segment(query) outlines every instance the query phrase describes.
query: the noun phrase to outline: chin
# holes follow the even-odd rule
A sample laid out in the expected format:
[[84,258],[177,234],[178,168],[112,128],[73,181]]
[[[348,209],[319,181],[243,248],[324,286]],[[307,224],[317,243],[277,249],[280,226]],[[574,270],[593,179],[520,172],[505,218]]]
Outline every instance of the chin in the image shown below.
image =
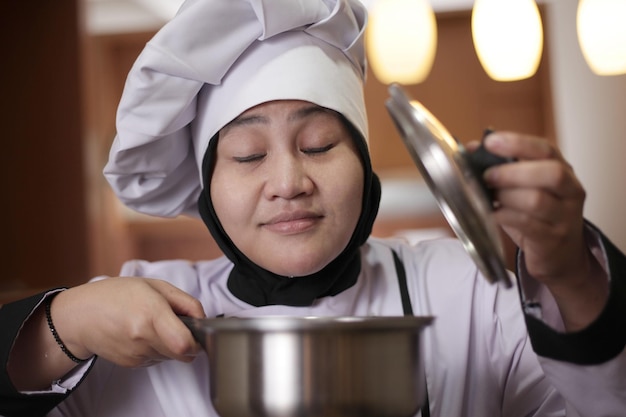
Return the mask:
[[320,271],[323,267],[324,266],[317,268],[309,268],[305,269],[301,268],[293,268],[285,269],[281,272],[275,272],[278,274],[284,276],[292,277],[295,278],[310,275]]
[[319,261],[321,262],[300,262],[291,264],[282,264],[274,268],[265,268],[279,275],[293,277],[305,276],[313,274],[321,270],[330,263],[330,261],[326,262]]
[[265,269],[279,275],[292,277],[307,276],[318,272],[329,264],[340,254],[344,247],[337,247],[331,248],[322,244],[311,245],[310,243],[305,245],[299,244],[292,242],[281,242],[282,250],[270,252],[266,251],[261,251],[254,254],[252,260]]

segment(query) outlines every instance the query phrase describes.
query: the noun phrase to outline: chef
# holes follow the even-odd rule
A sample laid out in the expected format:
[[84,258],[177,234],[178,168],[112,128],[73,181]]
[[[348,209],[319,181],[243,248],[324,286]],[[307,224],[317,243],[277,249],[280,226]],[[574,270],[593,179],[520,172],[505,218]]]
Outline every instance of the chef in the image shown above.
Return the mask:
[[520,248],[514,289],[488,283],[456,239],[433,240],[416,245],[370,237],[380,198],[380,182],[371,168],[363,90],[365,67],[363,40],[366,13],[358,0],[186,0],[179,12],[145,47],[129,74],[117,115],[117,134],[104,172],[117,196],[132,209],[155,216],[199,215],[225,255],[215,260],[195,263],[179,260],[152,262],[133,260],[124,265],[119,277],[100,277],[70,289],[54,289],[0,308],[0,414],[7,416],[214,416],[206,356],[177,316],[396,316],[406,314],[436,316],[435,322],[424,330],[422,347],[427,393],[428,401],[420,412],[422,416],[626,416],[626,258],[603,234],[582,218],[585,192],[559,151],[540,138],[509,132],[494,132],[485,142],[490,152],[519,161],[487,170],[485,180],[493,188],[499,205],[494,217]]

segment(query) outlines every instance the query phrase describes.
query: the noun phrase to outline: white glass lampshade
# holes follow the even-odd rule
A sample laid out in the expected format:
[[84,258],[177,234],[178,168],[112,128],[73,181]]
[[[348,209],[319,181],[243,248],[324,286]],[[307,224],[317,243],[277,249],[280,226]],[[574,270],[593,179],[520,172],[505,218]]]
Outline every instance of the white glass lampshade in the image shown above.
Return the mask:
[[437,34],[436,19],[432,8],[428,0],[378,0],[371,6],[366,43],[369,63],[375,75],[382,83],[389,84],[395,82],[406,85],[419,83],[426,79],[433,65],[436,50]]
[[540,13],[534,0],[476,0],[473,7],[471,24],[474,45],[480,62],[487,74],[493,79],[499,81],[513,81],[528,78],[535,74],[540,62],[543,49],[543,31]]
[[584,58],[593,72],[599,75],[616,75],[626,73],[626,0],[580,0],[577,12],[577,29],[579,41]]

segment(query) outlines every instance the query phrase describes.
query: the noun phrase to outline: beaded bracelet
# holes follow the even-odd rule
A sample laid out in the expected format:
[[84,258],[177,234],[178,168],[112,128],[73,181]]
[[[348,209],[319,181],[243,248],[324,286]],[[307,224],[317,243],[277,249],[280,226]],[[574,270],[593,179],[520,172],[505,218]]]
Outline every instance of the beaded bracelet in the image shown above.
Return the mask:
[[53,323],[51,315],[51,305],[53,298],[59,293],[56,293],[46,299],[45,304],[45,311],[47,323],[50,330],[55,340],[60,348],[66,356],[76,363],[82,363],[87,361],[87,359],[84,360],[77,357],[69,351],[59,336]]

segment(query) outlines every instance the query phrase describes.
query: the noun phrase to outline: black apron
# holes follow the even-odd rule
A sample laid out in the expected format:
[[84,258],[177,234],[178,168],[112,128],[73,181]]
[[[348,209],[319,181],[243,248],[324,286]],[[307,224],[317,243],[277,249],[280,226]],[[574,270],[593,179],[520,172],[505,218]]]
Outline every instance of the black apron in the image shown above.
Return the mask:
[[[408,289],[405,268],[396,251],[392,250],[399,287],[404,316],[412,316],[414,315],[408,291]],[[421,410],[421,417],[430,417],[428,390],[426,385],[426,391],[425,402]]]

